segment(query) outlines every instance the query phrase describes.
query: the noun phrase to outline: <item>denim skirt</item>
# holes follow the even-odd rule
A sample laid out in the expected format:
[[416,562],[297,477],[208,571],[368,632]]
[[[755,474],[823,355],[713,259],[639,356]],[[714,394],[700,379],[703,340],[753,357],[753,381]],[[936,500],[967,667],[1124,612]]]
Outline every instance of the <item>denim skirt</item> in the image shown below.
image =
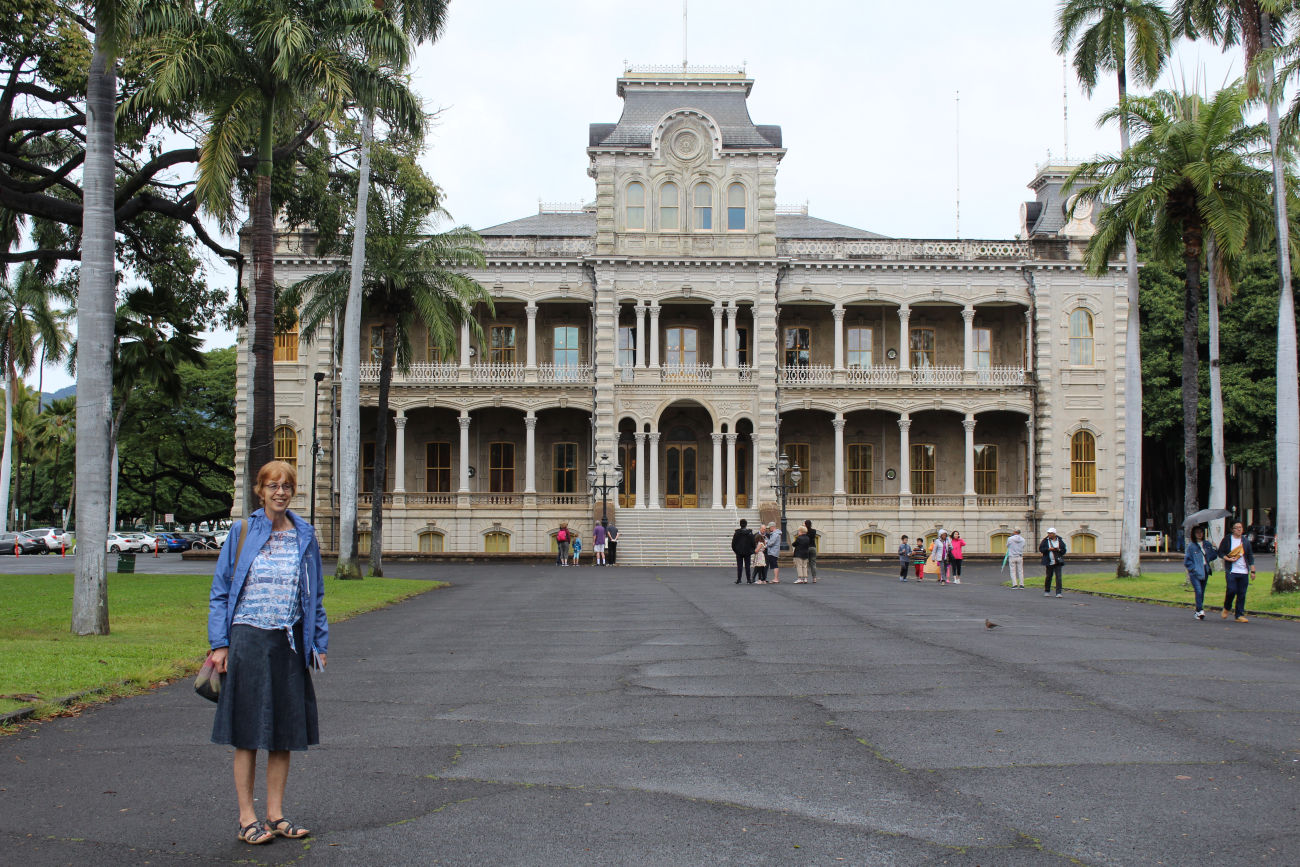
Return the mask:
[[[300,651],[291,649],[285,629],[267,630],[237,623],[231,628],[227,670],[224,674],[211,737],[212,742],[252,750],[301,751],[319,743],[317,705],[311,678]],[[303,648],[301,620],[293,626],[295,647]]]

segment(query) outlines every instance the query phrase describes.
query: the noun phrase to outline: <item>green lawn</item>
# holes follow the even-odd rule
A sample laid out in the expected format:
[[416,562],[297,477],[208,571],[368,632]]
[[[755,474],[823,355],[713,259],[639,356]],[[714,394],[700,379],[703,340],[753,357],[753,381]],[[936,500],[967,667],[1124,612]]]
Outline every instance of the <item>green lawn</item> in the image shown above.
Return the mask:
[[[0,575],[0,713],[102,687],[107,695],[127,694],[196,671],[207,650],[206,627],[211,576],[197,575],[111,575],[109,582],[110,636],[76,636],[70,633],[72,575]],[[331,577],[325,580],[325,606],[332,623],[446,585],[442,582],[376,578],[359,581],[338,581]]]
[[[1064,586],[1069,589],[1101,592],[1191,606],[1195,600],[1190,586],[1184,586],[1185,574],[1181,572],[1161,573],[1148,573],[1136,578],[1118,578],[1112,573],[1069,574],[1068,567],[1064,577]],[[1272,590],[1272,572],[1260,572],[1250,583],[1245,606],[1249,610],[1300,616],[1300,593],[1274,594]],[[1224,595],[1225,583],[1222,571],[1217,571],[1210,577],[1205,596],[1206,612],[1221,611]],[[1035,586],[1028,579],[1026,585]]]

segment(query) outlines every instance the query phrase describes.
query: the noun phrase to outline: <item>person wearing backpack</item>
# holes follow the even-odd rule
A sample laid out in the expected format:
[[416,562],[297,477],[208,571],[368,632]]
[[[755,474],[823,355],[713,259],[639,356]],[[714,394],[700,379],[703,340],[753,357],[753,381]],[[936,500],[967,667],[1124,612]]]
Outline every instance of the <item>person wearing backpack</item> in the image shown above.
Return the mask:
[[557,548],[557,552],[556,565],[563,566],[568,566],[568,557],[569,535],[567,523],[562,522],[559,526],[556,536]]
[[736,558],[737,577],[735,583],[740,585],[742,578],[742,568],[745,581],[750,584],[755,583],[751,567],[751,560],[755,546],[753,534],[747,527],[747,520],[742,518],[739,523],[739,527],[734,531],[731,546]]

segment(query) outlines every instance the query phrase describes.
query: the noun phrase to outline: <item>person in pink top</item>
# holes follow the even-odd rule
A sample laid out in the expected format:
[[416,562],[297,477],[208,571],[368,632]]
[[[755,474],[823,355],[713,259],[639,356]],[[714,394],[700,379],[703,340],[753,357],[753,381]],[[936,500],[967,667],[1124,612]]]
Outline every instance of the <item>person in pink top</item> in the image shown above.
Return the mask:
[[961,578],[963,555],[963,551],[965,543],[961,536],[959,531],[955,530],[951,533],[950,542],[952,579],[955,584],[961,584]]

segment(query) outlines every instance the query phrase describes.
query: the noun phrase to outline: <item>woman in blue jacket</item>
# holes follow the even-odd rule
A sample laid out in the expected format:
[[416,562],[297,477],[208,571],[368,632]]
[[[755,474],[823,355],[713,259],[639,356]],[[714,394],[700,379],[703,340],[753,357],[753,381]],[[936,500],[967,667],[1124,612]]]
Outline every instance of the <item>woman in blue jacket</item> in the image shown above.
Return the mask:
[[[283,801],[291,753],[319,743],[317,708],[309,669],[323,670],[327,661],[328,625],[323,599],[322,569],[319,545],[312,526],[287,509],[297,485],[294,468],[274,460],[260,469],[254,491],[264,505],[230,532],[218,560],[212,582],[208,627],[213,662],[223,676],[211,741],[235,747],[234,773],[239,813],[239,840],[251,844],[265,844],[279,836],[297,839],[311,834],[284,817]],[[265,821],[258,820],[253,797],[257,750],[267,750]]]
[[1210,571],[1210,564],[1218,555],[1217,551],[1209,542],[1205,541],[1205,529],[1202,525],[1192,528],[1190,542],[1186,545],[1184,563],[1188,578],[1195,592],[1195,617],[1199,620],[1205,620],[1203,606],[1205,589]]

